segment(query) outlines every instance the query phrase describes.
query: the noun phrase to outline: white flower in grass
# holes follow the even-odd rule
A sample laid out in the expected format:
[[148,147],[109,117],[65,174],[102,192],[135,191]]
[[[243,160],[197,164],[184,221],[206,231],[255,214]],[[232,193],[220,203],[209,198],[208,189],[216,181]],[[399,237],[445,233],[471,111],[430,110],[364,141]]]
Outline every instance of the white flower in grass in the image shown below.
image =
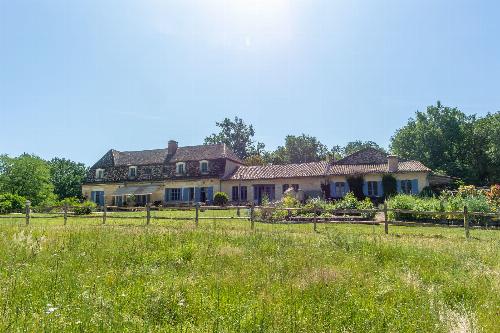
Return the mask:
[[47,308],[45,312],[46,314],[50,314],[57,310],[58,308],[54,306],[51,304],[47,304]]

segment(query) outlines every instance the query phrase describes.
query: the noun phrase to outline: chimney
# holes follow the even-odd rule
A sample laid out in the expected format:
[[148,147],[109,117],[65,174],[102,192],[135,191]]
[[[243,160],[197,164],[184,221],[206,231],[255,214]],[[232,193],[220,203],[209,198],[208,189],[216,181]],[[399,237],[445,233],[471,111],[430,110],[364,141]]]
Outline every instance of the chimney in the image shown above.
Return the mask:
[[174,140],[170,140],[169,142],[168,140],[168,155],[172,156],[173,155],[174,155],[178,147],[178,142]]
[[398,170],[398,165],[399,161],[398,156],[394,155],[389,155],[387,156],[388,166],[388,171],[391,172],[397,172]]

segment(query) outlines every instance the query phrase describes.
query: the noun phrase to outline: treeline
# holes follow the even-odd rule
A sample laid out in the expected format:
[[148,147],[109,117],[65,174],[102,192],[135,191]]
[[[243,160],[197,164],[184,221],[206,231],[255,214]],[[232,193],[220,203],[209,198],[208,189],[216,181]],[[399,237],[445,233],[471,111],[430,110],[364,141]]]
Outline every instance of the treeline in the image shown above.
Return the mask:
[[[437,173],[458,178],[469,184],[480,185],[500,183],[500,111],[481,117],[474,115],[469,116],[458,109],[444,106],[438,101],[436,105],[427,107],[426,112],[416,112],[415,117],[409,119],[406,125],[396,131],[391,138],[388,151],[406,159],[419,160]],[[330,148],[319,141],[316,137],[304,134],[286,136],[284,145],[274,150],[266,150],[264,143],[254,141],[255,130],[251,124],[247,124],[240,118],[236,117],[232,120],[227,118],[216,124],[221,130],[205,138],[205,144],[224,143],[233,148],[236,154],[249,165],[298,163],[338,159],[364,148],[370,147],[384,151],[386,150],[373,141],[353,141],[344,146],[334,146]]]
[[[81,185],[85,178],[88,168],[82,163],[75,162],[64,158],[54,158],[48,162],[37,156],[28,154],[23,154],[17,157],[10,157],[6,155],[0,155],[0,212],[2,209],[2,205],[16,206],[10,208],[18,208],[19,203],[27,199],[31,201],[34,206],[53,205],[66,198],[81,198]],[[9,207],[4,207],[6,211]]]

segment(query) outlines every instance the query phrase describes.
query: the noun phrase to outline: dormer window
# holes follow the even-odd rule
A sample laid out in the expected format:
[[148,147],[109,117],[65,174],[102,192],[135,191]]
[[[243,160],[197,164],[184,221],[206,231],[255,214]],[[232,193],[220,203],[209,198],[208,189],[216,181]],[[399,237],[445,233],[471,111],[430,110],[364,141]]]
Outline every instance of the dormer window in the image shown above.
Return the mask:
[[104,177],[104,169],[96,169],[96,174],[95,178],[98,179],[103,179]]
[[183,162],[178,162],[176,165],[176,174],[181,175],[185,174],[185,163]]
[[204,160],[202,161],[200,161],[200,172],[203,173],[208,173],[209,171],[208,165],[208,161]]
[[128,174],[129,178],[135,178],[137,175],[137,167],[135,166],[131,166],[130,165]]

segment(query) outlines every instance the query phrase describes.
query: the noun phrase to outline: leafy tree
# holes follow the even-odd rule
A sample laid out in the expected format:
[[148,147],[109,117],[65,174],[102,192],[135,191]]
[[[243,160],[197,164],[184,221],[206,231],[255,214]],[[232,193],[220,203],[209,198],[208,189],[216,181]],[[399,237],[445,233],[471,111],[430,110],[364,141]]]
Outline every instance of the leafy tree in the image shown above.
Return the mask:
[[397,130],[391,140],[391,150],[402,158],[419,160],[432,169],[437,171],[441,171],[449,175],[464,178],[470,181],[475,178],[471,173],[470,156],[466,156],[473,146],[473,139],[472,132],[475,120],[475,116],[468,116],[456,108],[445,107],[439,102],[434,106],[429,106],[425,112],[417,112],[415,119],[410,119],[407,125]]
[[285,137],[285,145],[279,147],[273,152],[269,154],[266,158],[269,162],[276,164],[295,163],[301,163],[318,161],[326,159],[329,153],[328,148],[315,137],[303,134],[299,136],[289,135]]
[[45,202],[50,202],[54,199],[53,186],[50,180],[50,168],[47,162],[37,156],[28,154],[24,154],[18,157],[12,158],[5,155],[0,157],[0,191],[19,195],[31,200],[33,205],[38,205]]
[[81,196],[81,185],[83,182],[88,169],[83,163],[79,163],[63,158],[54,158],[49,162],[50,168],[51,181],[54,186],[54,193],[61,199],[72,197],[77,197]]
[[256,166],[265,165],[266,163],[265,159],[263,155],[252,155],[247,157],[242,161],[248,166]]
[[367,141],[355,140],[357,141],[348,142],[341,150],[341,152],[344,157],[366,148],[372,148],[385,152],[385,150],[376,143],[372,141]]
[[204,143],[207,144],[225,144],[233,150],[237,156],[243,159],[251,155],[258,155],[264,150],[264,144],[259,142],[255,143],[253,140],[255,133],[254,129],[252,125],[247,125],[240,117],[235,117],[234,121],[226,117],[222,122],[216,122],[216,126],[220,128],[220,133],[215,133],[205,138]]
[[488,114],[484,117],[477,120],[474,126],[473,133],[473,143],[472,148],[468,151],[469,161],[472,166],[472,169],[479,183],[484,184],[491,184],[500,183],[500,111],[493,114]]

